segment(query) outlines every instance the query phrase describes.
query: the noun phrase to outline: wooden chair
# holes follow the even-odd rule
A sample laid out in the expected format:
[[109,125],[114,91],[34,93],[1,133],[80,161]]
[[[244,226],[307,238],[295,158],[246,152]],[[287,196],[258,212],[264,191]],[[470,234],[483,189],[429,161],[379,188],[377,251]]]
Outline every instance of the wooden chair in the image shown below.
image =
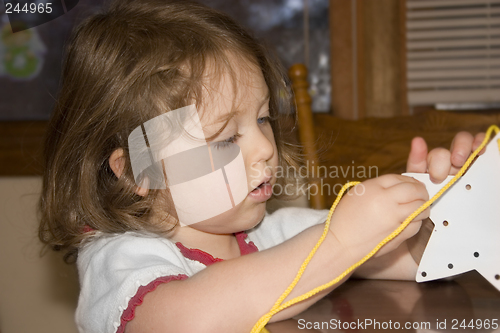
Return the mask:
[[[307,69],[303,64],[294,64],[289,70],[289,76],[292,81],[292,85],[296,107],[298,121],[299,139],[302,146],[306,164],[308,171],[308,175],[314,175],[313,169],[319,167],[319,162],[317,154],[315,130],[311,106],[312,100],[308,90],[309,85],[307,79],[308,74]],[[325,209],[324,195],[320,189],[321,184],[319,178],[311,177],[310,184],[319,188],[310,195],[310,207],[316,209]]]

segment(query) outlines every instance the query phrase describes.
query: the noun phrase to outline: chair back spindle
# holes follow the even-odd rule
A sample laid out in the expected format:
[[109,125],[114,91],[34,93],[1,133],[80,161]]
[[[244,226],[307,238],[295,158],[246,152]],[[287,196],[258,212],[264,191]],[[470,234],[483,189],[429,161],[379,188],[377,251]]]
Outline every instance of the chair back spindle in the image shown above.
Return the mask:
[[309,85],[307,79],[308,74],[306,66],[302,64],[293,64],[289,70],[289,76],[292,82],[292,86],[297,113],[299,136],[300,142],[303,148],[311,189],[308,194],[311,207],[315,209],[324,209],[324,196],[322,192],[321,183],[318,173],[319,162],[316,149],[316,139],[314,129],[314,124],[311,106],[312,100],[308,90]]

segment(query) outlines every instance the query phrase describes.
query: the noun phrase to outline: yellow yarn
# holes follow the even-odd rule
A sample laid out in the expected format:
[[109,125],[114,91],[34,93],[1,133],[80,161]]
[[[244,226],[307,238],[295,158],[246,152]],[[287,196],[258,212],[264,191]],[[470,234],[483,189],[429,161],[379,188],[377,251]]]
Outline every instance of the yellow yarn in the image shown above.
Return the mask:
[[[498,134],[500,130],[497,126],[493,125],[488,128],[485,138],[481,144],[469,157],[458,173],[435,195],[409,216],[405,220],[401,225],[382,241],[369,253],[362,259],[331,281],[316,288],[283,304],[284,299],[289,295],[299,281],[310,261],[325,238],[329,230],[330,221],[334,211],[340,200],[347,189],[360,183],[361,182],[350,182],[344,185],[330,209],[329,213],[327,217],[324,230],[320,238],[307,257],[302,264],[296,276],[292,282],[275,303],[269,312],[260,318],[251,331],[251,333],[265,333],[269,331],[264,327],[269,321],[273,315],[290,306],[306,299],[336,284],[358,267],[364,263],[374,255],[387,243],[393,239],[405,229],[413,219],[426,209],[433,203],[461,177],[469,167],[481,150],[486,146],[493,131]],[[500,152],[500,139],[497,142]]]

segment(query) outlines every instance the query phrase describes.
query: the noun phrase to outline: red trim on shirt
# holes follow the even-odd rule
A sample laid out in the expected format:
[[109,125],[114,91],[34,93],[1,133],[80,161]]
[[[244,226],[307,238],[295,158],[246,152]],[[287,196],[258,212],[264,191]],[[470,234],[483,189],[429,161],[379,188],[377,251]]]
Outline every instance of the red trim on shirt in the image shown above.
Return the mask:
[[246,242],[245,239],[249,236],[244,232],[237,232],[239,233],[235,233],[235,236],[239,246],[241,255],[244,255],[256,252],[258,252],[258,248],[257,247],[252,241]]
[[223,261],[223,259],[215,258],[211,255],[208,253],[198,249],[191,249],[186,247],[181,243],[176,241],[175,245],[180,249],[181,253],[185,258],[197,261],[207,266],[208,266],[217,262]]
[[[197,261],[207,266],[211,265],[217,262],[223,261],[223,259],[213,257],[212,255],[206,252],[199,249],[193,249],[185,247],[182,243],[178,242],[174,244],[180,249],[181,253],[185,258]],[[248,236],[245,232],[239,232],[234,234],[236,238],[240,250],[240,254],[244,255],[259,251],[258,250],[257,246],[251,241],[247,243],[245,240]]]
[[125,330],[126,324],[130,321],[135,318],[135,310],[137,306],[141,305],[146,294],[150,292],[155,290],[160,284],[167,283],[174,280],[184,280],[189,277],[183,274],[176,275],[168,276],[160,277],[154,280],[148,284],[144,286],[140,286],[137,291],[135,295],[131,298],[126,309],[123,311],[120,319],[121,323],[116,332],[117,333],[123,333]]

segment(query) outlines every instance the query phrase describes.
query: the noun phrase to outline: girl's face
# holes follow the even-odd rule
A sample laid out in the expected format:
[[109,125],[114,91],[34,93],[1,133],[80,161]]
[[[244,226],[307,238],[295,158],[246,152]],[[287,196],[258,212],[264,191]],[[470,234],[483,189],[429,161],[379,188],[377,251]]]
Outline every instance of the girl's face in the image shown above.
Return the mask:
[[216,83],[208,81],[204,88],[203,97],[204,105],[198,109],[205,136],[209,138],[218,132],[227,121],[227,126],[217,136],[212,139],[212,143],[222,148],[229,143],[234,143],[238,145],[242,153],[247,174],[248,194],[242,202],[230,210],[212,218],[189,226],[202,231],[219,234],[232,233],[249,229],[259,223],[265,214],[266,202],[272,195],[272,187],[276,181],[274,176],[278,163],[278,157],[276,144],[269,119],[269,90],[260,69],[254,65],[247,62],[242,63],[241,58],[236,60],[240,66],[234,66],[235,75],[224,74]]

